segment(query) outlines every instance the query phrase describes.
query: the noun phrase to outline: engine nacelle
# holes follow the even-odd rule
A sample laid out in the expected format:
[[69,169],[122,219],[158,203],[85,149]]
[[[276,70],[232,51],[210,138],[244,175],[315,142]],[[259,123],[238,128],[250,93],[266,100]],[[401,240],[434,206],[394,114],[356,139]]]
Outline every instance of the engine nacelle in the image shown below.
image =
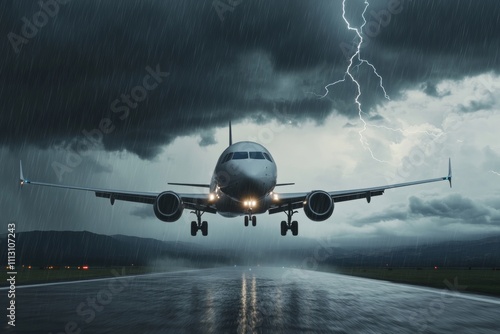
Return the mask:
[[327,219],[332,215],[334,208],[334,203],[331,197],[327,192],[323,191],[316,190],[308,194],[305,199],[304,210],[305,213],[308,218],[314,221],[323,221]]
[[153,206],[156,217],[160,220],[166,222],[172,222],[176,221],[180,218],[182,214],[184,209],[182,200],[179,195],[174,192],[170,191],[166,191],[159,194],[155,201]]

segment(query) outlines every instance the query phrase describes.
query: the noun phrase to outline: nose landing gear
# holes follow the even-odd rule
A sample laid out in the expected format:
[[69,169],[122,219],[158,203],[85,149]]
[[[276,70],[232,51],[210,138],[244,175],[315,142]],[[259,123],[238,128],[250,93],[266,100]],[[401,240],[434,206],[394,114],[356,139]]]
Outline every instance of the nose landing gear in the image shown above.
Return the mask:
[[249,225],[249,221],[251,221],[252,225],[253,226],[255,227],[257,223],[257,217],[255,215],[254,216],[250,210],[249,214],[244,217],[244,225],[247,226]]

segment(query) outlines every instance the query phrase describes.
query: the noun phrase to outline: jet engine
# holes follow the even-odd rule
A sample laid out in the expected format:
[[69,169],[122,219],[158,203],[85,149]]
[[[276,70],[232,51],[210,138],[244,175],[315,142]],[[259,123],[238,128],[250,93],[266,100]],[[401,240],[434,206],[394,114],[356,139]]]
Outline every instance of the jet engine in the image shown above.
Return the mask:
[[327,219],[332,215],[334,208],[334,203],[331,197],[328,193],[324,191],[317,190],[311,192],[306,196],[304,204],[304,212],[308,218],[314,221],[323,221]]
[[166,191],[159,194],[156,199],[153,206],[156,217],[160,220],[166,222],[172,222],[176,221],[180,218],[182,214],[184,209],[182,200],[179,195],[174,192],[170,191]]

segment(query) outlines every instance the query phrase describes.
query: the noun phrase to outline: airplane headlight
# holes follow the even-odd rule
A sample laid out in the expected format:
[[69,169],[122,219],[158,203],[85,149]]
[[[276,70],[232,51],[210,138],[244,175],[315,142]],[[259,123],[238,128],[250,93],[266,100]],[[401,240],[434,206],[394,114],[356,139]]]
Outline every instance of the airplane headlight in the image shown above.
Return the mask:
[[245,207],[252,208],[256,206],[257,202],[254,200],[246,200],[248,201],[244,201],[243,204]]

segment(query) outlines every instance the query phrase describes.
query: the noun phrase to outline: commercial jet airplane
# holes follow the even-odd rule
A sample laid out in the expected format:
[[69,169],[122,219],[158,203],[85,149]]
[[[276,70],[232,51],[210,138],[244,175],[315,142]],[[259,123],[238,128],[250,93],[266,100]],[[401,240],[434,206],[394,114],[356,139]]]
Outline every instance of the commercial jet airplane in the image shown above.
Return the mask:
[[224,150],[216,165],[210,184],[168,183],[174,185],[208,188],[210,192],[206,194],[186,193],[177,193],[172,191],[154,192],[139,192],[80,187],[31,181],[23,176],[22,163],[20,161],[20,186],[27,184],[89,191],[94,192],[97,197],[108,198],[112,206],[118,200],[151,204],[157,219],[170,223],[178,220],[185,209],[192,210],[197,220],[191,222],[191,235],[195,236],[200,229],[204,237],[208,234],[208,223],[201,218],[204,213],[218,213],[225,217],[244,216],[244,225],[248,226],[250,221],[256,227],[256,214],[268,212],[272,214],[284,212],[288,219],[281,221],[281,235],[285,236],[290,229],[293,236],[298,235],[298,223],[291,217],[297,213],[296,209],[303,209],[307,217],[314,221],[324,221],[332,215],[335,203],[365,198],[369,204],[372,197],[381,195],[388,189],[447,180],[451,183],[451,158],[449,162],[448,175],[443,177],[361,189],[328,191],[318,190],[295,193],[275,193],[275,187],[290,185],[294,183],[277,183],[277,166],[269,151],[258,143],[245,141],[232,144],[231,124],[229,124],[229,147]]

